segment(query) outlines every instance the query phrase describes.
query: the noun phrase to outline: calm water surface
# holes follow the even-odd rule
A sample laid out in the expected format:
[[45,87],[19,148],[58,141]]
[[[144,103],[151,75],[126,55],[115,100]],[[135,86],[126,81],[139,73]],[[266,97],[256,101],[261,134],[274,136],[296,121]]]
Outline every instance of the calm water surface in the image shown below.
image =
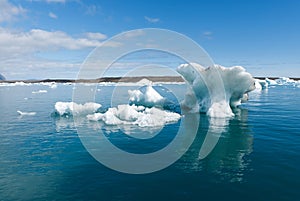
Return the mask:
[[[300,118],[300,88],[289,86],[276,86],[264,91],[250,94],[250,101],[237,110],[236,118],[220,121],[210,119],[203,115],[199,116],[199,129],[195,140],[190,148],[182,158],[168,168],[154,173],[142,175],[133,175],[121,173],[109,169],[98,162],[90,155],[82,145],[71,117],[60,117],[54,114],[54,106],[57,101],[72,101],[72,85],[60,85],[56,88],[42,85],[32,85],[30,86],[0,86],[0,109],[1,113],[0,126],[0,200],[131,200],[265,200],[300,200],[300,130],[299,126]],[[120,129],[100,125],[108,132],[107,137],[115,144],[121,148],[131,152],[141,153],[154,151],[160,149],[172,140],[180,124],[180,120],[178,123],[166,125],[159,138],[148,143],[141,143],[135,146],[130,136],[122,134]],[[219,141],[211,153],[204,160],[199,160],[199,151],[208,132],[219,134]],[[100,95],[95,99],[105,107],[111,103],[107,98],[112,88],[108,86],[101,88]],[[17,110],[25,112],[36,112],[36,115],[18,115]],[[47,90],[47,93],[32,93],[32,91]],[[138,132],[133,127],[129,132]],[[171,110],[180,111],[177,106]],[[173,85],[178,88],[183,86]]]

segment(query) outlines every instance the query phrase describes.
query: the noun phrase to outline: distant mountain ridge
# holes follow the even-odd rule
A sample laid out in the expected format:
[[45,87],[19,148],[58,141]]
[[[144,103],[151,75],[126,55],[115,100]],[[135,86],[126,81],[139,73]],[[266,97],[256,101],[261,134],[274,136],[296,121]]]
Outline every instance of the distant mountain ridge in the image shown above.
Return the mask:
[[143,76],[139,77],[106,77],[95,79],[53,79],[33,80],[6,80],[1,82],[11,83],[18,82],[31,83],[48,82],[67,83],[91,83],[110,82],[115,82],[113,83],[120,82],[137,82],[141,80],[146,79],[153,82],[184,82],[183,78],[178,76],[179,77],[171,76],[157,76],[159,77],[151,76]]
[[[179,76],[149,76],[129,77],[106,77],[95,79],[51,79],[31,80],[6,80],[4,76],[0,74],[0,83],[13,83],[17,82],[32,83],[49,82],[66,83],[92,83],[111,82],[115,82],[113,83],[119,82],[123,82],[127,83],[132,82],[138,82],[144,79],[148,80],[152,82],[184,82],[183,78]],[[300,78],[298,77],[290,77],[290,79],[292,79],[296,81],[300,80]],[[260,79],[263,80],[267,77],[253,77],[256,79]],[[270,79],[274,80],[280,78],[278,77],[268,77]]]

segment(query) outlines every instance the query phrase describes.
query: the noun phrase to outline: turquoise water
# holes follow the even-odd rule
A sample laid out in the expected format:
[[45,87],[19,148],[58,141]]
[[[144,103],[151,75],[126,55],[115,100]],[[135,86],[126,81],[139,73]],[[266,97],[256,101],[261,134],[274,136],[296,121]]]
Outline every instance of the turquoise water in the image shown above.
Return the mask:
[[[119,173],[104,166],[92,157],[84,147],[81,142],[71,117],[60,117],[54,114],[54,106],[57,101],[72,101],[72,86],[59,84],[57,88],[42,85],[20,86],[0,86],[0,109],[1,113],[0,124],[0,200],[131,200],[299,200],[300,174],[300,130],[299,126],[300,118],[300,88],[292,86],[275,86],[263,91],[250,94],[250,101],[237,110],[235,118],[222,122],[220,138],[216,146],[206,158],[200,160],[198,155],[206,134],[211,127],[212,120],[203,115],[199,116],[199,129],[195,140],[187,152],[175,163],[165,169],[150,174],[136,175]],[[180,124],[181,120],[177,123],[166,125],[157,138],[150,141],[145,141],[136,145],[130,136],[122,135],[121,131],[101,124],[101,128],[108,131],[107,137],[120,148],[137,153],[151,152],[159,149],[171,142]],[[107,98],[112,91],[112,86],[103,86],[96,101],[102,104],[105,109],[111,103]],[[24,112],[35,112],[35,115],[18,115],[17,110]],[[184,92],[181,85],[173,85],[173,87]],[[32,93],[32,91],[47,90],[47,93]],[[130,132],[139,132],[138,128],[131,128]],[[175,102],[174,111],[180,112]],[[86,123],[93,126],[91,122]]]

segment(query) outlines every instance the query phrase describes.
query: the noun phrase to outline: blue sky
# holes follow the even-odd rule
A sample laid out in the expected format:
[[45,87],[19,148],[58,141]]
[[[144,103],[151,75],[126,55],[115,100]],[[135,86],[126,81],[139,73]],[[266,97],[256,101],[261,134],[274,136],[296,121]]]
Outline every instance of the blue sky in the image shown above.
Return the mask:
[[279,76],[300,77],[300,1],[294,0],[226,0],[215,0],[197,1],[193,0],[177,1],[148,1],[134,0],[130,1],[54,0],[0,0],[0,72],[8,79],[55,78],[75,78],[82,62],[93,48],[115,35],[128,30],[146,28],[158,28],[169,29],[183,34],[191,38],[204,48],[216,63],[225,66],[241,65],[255,76]]

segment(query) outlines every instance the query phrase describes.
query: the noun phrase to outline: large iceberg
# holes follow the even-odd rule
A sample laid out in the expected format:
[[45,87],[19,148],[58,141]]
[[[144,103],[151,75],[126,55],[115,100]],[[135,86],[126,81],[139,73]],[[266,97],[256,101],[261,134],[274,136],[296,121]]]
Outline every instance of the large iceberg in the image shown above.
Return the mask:
[[[188,84],[190,86],[182,103],[182,107],[192,112],[205,112],[208,116],[215,117],[230,117],[234,116],[232,109],[248,99],[247,93],[255,89],[255,80],[250,73],[246,72],[244,68],[240,66],[236,66],[228,68],[218,65],[216,65],[206,68],[198,64],[193,63],[191,64],[183,64],[178,67],[177,70],[184,78]],[[218,83],[218,79],[219,77],[222,83]]]

